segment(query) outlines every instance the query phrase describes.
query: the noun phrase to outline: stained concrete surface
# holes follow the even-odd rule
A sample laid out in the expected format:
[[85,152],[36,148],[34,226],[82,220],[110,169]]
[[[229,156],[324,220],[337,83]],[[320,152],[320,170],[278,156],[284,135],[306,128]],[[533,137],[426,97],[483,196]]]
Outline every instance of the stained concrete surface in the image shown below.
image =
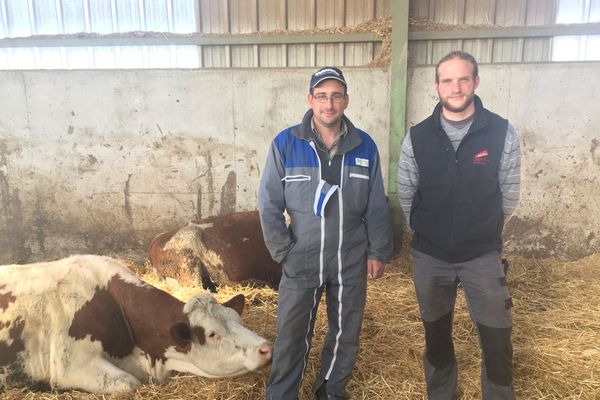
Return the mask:
[[[4,111],[0,119],[0,263],[11,263],[55,258],[74,253],[107,253],[131,250],[143,252],[154,235],[197,218],[256,208],[258,182],[270,141],[281,130],[300,121],[307,108],[306,99],[311,69],[266,70],[233,69],[225,70],[63,71],[0,71],[1,106]],[[353,68],[346,73],[350,86],[351,103],[347,113],[357,126],[371,133],[381,147],[382,158],[387,159],[388,99],[387,72],[381,69]]]
[[[0,116],[0,263],[8,263],[51,259],[74,253],[109,253],[130,250],[143,255],[152,236],[183,224],[193,218],[256,209],[258,183],[270,141],[281,129],[299,122],[307,107],[308,78],[314,69],[292,69],[162,70],[119,71],[0,71],[0,106],[4,112]],[[570,63],[480,65],[481,85],[477,91],[486,107],[509,119],[520,135],[523,159],[521,204],[506,226],[505,235],[507,251],[535,257],[552,256],[574,258],[600,251],[600,117],[597,111],[600,82],[598,62]],[[345,73],[349,82],[350,104],[346,115],[375,138],[382,156],[384,176],[387,172],[389,125],[389,70],[381,68],[346,68]],[[407,127],[428,116],[437,101],[434,85],[434,68],[429,66],[409,68],[407,104]]]

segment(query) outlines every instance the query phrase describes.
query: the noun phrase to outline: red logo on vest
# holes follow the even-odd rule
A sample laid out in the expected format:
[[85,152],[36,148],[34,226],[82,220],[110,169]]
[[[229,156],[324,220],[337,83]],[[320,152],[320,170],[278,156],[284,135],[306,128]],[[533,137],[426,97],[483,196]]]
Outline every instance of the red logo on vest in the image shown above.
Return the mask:
[[489,158],[489,154],[487,150],[483,150],[474,155],[473,159],[473,163],[477,165],[485,165],[489,164],[490,160]]

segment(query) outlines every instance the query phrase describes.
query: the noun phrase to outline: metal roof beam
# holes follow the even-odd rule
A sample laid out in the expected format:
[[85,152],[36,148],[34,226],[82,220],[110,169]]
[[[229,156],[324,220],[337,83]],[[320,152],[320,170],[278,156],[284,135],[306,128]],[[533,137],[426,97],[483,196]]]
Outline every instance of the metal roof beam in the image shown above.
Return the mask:
[[180,35],[172,34],[158,35],[154,34],[150,35],[98,35],[88,34],[61,36],[37,36],[18,38],[6,38],[0,39],[0,47],[45,47],[98,46],[152,46],[185,45],[213,46],[226,45],[296,44],[327,43],[350,43],[381,42],[383,38],[371,32],[353,32],[351,33],[319,34],[272,34],[240,35],[236,34],[230,35]]
[[409,32],[409,41],[434,40],[484,39],[492,39],[496,38],[500,39],[509,38],[537,38],[561,36],[584,35],[600,35],[600,23],[593,23],[591,24],[557,25],[553,26],[504,27],[492,28],[470,29],[439,30],[423,31],[415,31]]

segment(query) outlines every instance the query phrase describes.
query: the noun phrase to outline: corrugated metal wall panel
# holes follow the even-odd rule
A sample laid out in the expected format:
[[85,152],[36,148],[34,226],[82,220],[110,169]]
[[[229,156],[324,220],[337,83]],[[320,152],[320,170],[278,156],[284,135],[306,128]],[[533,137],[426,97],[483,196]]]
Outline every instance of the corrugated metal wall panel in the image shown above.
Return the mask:
[[28,36],[34,33],[30,22],[29,15],[29,8],[28,3],[21,0],[4,0],[6,3],[6,25],[8,28],[7,36],[19,37],[20,36]]
[[[88,32],[101,33],[112,33],[111,9],[111,5],[110,0],[97,0],[99,1],[90,2],[88,3],[89,7],[89,29],[87,29]],[[141,28],[146,29],[146,26]]]
[[525,26],[525,19],[527,10],[526,7],[527,0],[496,0],[496,14],[494,23],[501,26]]
[[[116,2],[116,8],[117,32],[125,32],[134,30],[142,30],[142,19],[140,15],[139,4],[139,0],[124,0]],[[63,10],[67,10],[67,3],[69,8],[73,7],[71,12],[75,13],[77,12],[84,13],[83,3],[77,3],[77,6],[73,5],[77,2],[71,1],[67,2],[63,2]],[[85,30],[85,23],[80,28],[74,27],[73,33]],[[65,18],[66,21],[78,21],[78,19],[72,18]]]
[[[421,1],[411,1],[410,8],[411,16],[426,19],[437,23],[475,25],[493,24],[499,26],[525,26],[550,25],[555,22],[556,8],[555,1],[545,0],[423,0]],[[551,39],[482,39],[455,41],[436,41],[409,43],[409,59],[412,64],[427,64],[436,63],[441,53],[450,49],[454,50],[461,49],[471,53],[481,62],[523,62],[548,61],[551,56]]]
[[229,33],[229,19],[228,0],[204,0],[200,2],[200,12],[202,32],[205,33]]
[[463,45],[462,50],[467,52],[471,54],[475,57],[478,62],[483,63],[488,63],[492,62],[493,49],[494,41],[491,39],[484,40],[463,40]]
[[344,0],[316,0],[316,27],[321,28],[332,28],[344,26],[345,22],[344,17]]
[[263,31],[283,30],[287,29],[286,2],[279,0],[258,0],[258,30]]
[[[495,24],[502,26],[524,26],[527,12],[526,5],[526,0],[497,0]],[[494,45],[492,59],[493,62],[521,62],[523,53],[523,39],[500,39],[494,41]]]
[[408,64],[432,64],[431,53],[432,41],[409,41],[408,46]]
[[[458,25],[466,24],[475,25],[492,23],[494,19],[496,0],[428,0],[424,1],[413,1],[410,5],[411,16],[426,19],[438,23]],[[491,62],[493,47],[493,40],[489,39],[481,40],[472,40],[409,42],[409,59],[412,64],[433,64],[450,51],[461,49],[471,53],[482,62]]]
[[[197,28],[201,33],[216,34],[258,33],[278,30],[301,31],[356,26],[373,18],[390,17],[390,2],[408,0],[193,0],[8,0],[0,0],[1,9],[0,22],[0,35],[23,36],[61,31],[61,33],[86,32],[122,32],[135,30],[174,31],[175,27],[189,33]],[[342,44],[316,44],[234,46],[209,46],[199,49],[198,56],[203,67],[257,66],[261,67],[316,66],[327,64],[350,66],[367,64],[379,55],[382,43],[346,43]],[[556,0],[410,0],[409,8],[411,17],[420,17],[436,23],[459,25],[535,26],[555,24],[557,11]],[[409,42],[409,62],[416,64],[433,64],[448,51],[462,49],[471,53],[481,62],[521,62],[548,61],[552,56],[552,39],[527,38],[523,39],[482,39]],[[33,56],[52,62],[70,57],[71,49],[61,54],[49,49],[37,51]],[[600,0],[586,0],[581,9],[590,14],[589,21],[600,21]],[[72,55],[80,64],[93,63],[94,50],[90,50],[86,60],[86,50]],[[79,14],[87,16],[84,20],[71,17]],[[176,52],[169,59],[176,58]],[[72,21],[81,21],[73,25]]]
[[[74,1],[63,1],[61,4],[61,15],[63,30],[64,33],[70,33],[85,32],[85,21],[83,17],[83,3]],[[115,23],[117,31],[119,30],[118,21],[118,14]]]
[[376,0],[375,5],[375,17],[378,18],[389,17],[391,16],[390,5],[390,1],[393,1],[391,0]]
[[522,58],[523,50],[523,39],[495,39],[494,44],[492,58],[492,62],[499,63],[516,62],[520,62]]
[[[174,24],[172,32],[183,33],[187,33],[195,31],[195,26],[196,20],[195,16],[196,10],[194,4],[189,2],[185,0],[171,0],[172,13],[173,17]],[[119,0],[115,3],[119,3],[123,0]]]
[[288,14],[288,30],[300,30],[311,29],[316,26],[315,11],[315,0],[291,0],[287,2]]
[[492,24],[495,20],[495,8],[496,0],[467,0],[465,6],[465,13],[464,24]]
[[590,17],[589,22],[600,22],[600,0],[591,0],[590,9]]
[[409,4],[409,14],[412,16],[422,18],[429,18],[430,13],[429,12],[431,5],[435,0],[411,0]]
[[[8,21],[6,8],[5,8],[3,3],[1,1],[0,3],[0,38],[9,37]],[[3,52],[4,55],[7,52]]]
[[287,45],[287,61],[289,67],[298,67],[315,66],[315,45]]
[[[287,8],[288,30],[309,30],[316,27],[316,16],[317,0],[289,0],[287,3]],[[315,45],[287,45],[288,66],[312,66],[315,62]]]
[[241,0],[229,0],[230,14],[230,33],[250,33],[258,31],[258,15],[257,4],[255,1]]
[[283,67],[287,66],[287,49],[285,45],[261,45],[259,48],[259,67]]
[[383,46],[384,45],[380,42],[375,42],[377,43],[374,43],[373,53],[374,55],[374,59],[375,59],[379,58],[382,52]]
[[465,0],[454,0],[450,1],[444,0],[436,0],[433,4],[433,8],[430,12],[430,19],[436,22],[451,24],[463,24],[465,20]]
[[229,67],[229,62],[230,58],[229,53],[229,46],[204,46],[202,49],[202,67],[211,68],[220,68]]
[[[172,24],[172,12],[168,13],[168,8],[166,2],[151,0],[144,0],[143,4],[144,12],[144,19],[146,23],[145,29],[149,31],[164,32],[169,31],[169,28]],[[109,15],[112,11],[111,6],[111,0],[102,0],[108,3],[108,9]],[[108,20],[110,22],[111,18],[109,16]],[[163,16],[167,15],[166,20]]]
[[434,41],[432,45],[432,59],[435,63],[448,53],[458,49],[462,49],[462,40],[444,40],[442,41]]
[[316,44],[316,66],[320,66],[333,65],[342,66],[344,65],[343,54],[343,44],[331,43],[333,44]]
[[[556,9],[555,2],[544,0],[528,0],[527,5],[526,26],[546,25],[550,25],[554,23],[556,16]],[[524,40],[523,45],[523,56],[521,61],[526,62],[531,62],[546,61],[550,59],[551,53],[552,42],[551,38],[537,38],[533,39],[529,38]]]
[[372,43],[349,43],[344,45],[344,65],[366,65],[375,58],[374,47]]
[[527,26],[544,25],[549,25],[554,23],[556,15],[556,6],[554,1],[542,0],[527,0],[527,4],[526,23]]
[[375,0],[346,0],[345,9],[345,26],[355,26],[361,23],[369,20],[375,17]]
[[[492,24],[495,19],[495,8],[496,0],[467,0],[465,4],[465,12],[464,23],[473,25]],[[494,41],[491,39],[486,39],[482,40],[463,40],[463,50],[472,54],[479,62],[486,63],[490,63],[492,59]]]
[[[414,41],[408,43],[408,62],[411,64],[431,64],[431,55],[432,41]],[[409,2],[409,16],[424,19],[429,19],[430,15],[429,11],[432,6],[432,3],[436,0],[426,0],[414,1],[415,0]]]
[[231,46],[231,67],[244,67],[249,68],[254,67],[258,67],[258,54],[255,50],[255,46],[251,45],[237,45],[235,46]]
[[34,28],[34,32],[39,35],[44,34],[52,34],[55,32],[59,31],[59,27],[60,19],[57,13],[57,9],[56,5],[48,2],[34,2],[33,3],[35,9],[34,16],[35,25]]

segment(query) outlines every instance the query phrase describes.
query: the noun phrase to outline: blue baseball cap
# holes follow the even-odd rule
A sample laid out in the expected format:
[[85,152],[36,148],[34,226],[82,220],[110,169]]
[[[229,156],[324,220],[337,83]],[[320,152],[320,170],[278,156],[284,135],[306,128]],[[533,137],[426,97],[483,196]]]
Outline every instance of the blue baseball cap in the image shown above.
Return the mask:
[[309,90],[310,92],[321,83],[326,80],[333,79],[337,80],[343,84],[347,90],[347,84],[345,79],[341,70],[335,67],[328,66],[320,69],[312,75]]

